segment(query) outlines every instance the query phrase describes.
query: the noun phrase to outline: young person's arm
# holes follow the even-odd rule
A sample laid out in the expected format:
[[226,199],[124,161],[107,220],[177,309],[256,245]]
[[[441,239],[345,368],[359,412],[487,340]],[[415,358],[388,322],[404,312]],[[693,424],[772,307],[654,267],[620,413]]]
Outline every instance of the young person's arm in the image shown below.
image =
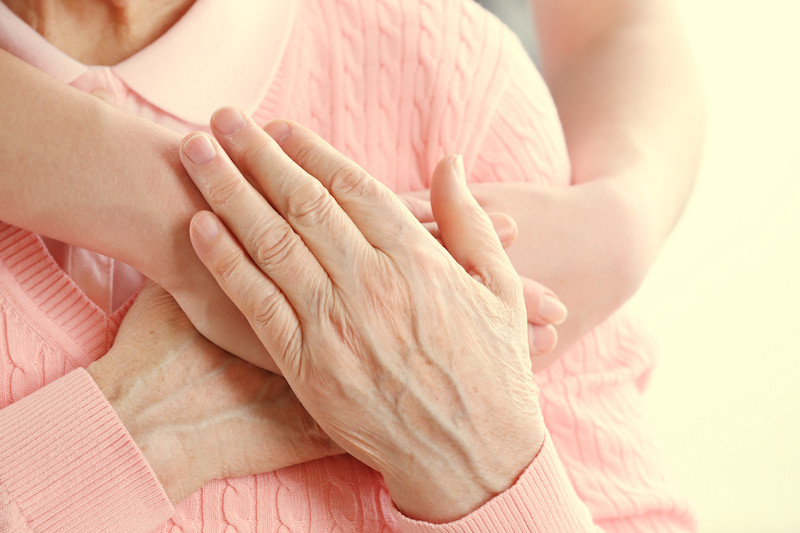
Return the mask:
[[109,106],[96,98],[64,85],[4,51],[0,51],[0,67],[5,83],[0,84],[0,186],[0,220],[46,236],[112,256],[129,264],[170,291],[201,332],[226,349],[270,370],[275,370],[273,363],[244,320],[197,260],[188,240],[188,221],[192,214],[206,205],[177,159],[180,136],[164,128]]
[[[108,253],[117,249],[117,256],[136,264],[135,249],[140,251],[145,235],[149,236],[148,248],[155,247],[154,228],[145,226],[155,221],[146,213],[160,209],[167,195],[172,202],[170,212],[177,213],[204,205],[193,192],[193,187],[180,182],[183,174],[176,156],[178,136],[167,130],[134,118],[107,105],[95,98],[64,85],[4,51],[0,51],[0,70],[6,83],[0,84],[0,98],[4,104],[0,109],[0,184],[4,193],[0,196],[0,220],[55,238]],[[120,191],[147,200],[120,210]],[[161,177],[168,174],[175,179],[171,190],[164,190]]]
[[[0,125],[0,220],[63,241],[108,255],[128,263],[169,290],[198,328],[217,344],[268,370],[278,371],[241,316],[198,261],[188,241],[188,221],[192,214],[207,206],[187,176],[178,159],[179,136],[169,130],[112,107],[91,96],[63,84],[0,49],[0,72],[8,82],[0,85]],[[560,307],[548,316],[539,316],[539,301],[552,292],[529,279],[526,292],[532,333],[531,352],[550,350],[555,342],[548,335],[552,328],[551,322],[560,320]],[[416,215],[425,220],[425,208]],[[493,219],[502,223],[503,217]]]
[[[567,321],[559,327],[559,345],[554,352],[533,362],[540,368],[553,360],[589,329],[602,321],[636,291],[687,201],[698,165],[704,127],[702,95],[677,17],[669,0],[562,1],[533,0],[540,41],[544,77],[552,93],[564,131],[572,172],[572,187],[556,188],[521,183],[477,184],[470,187],[487,211],[501,210],[516,219],[520,236],[508,251],[517,270],[553,289],[571,311]],[[507,105],[496,112],[512,117],[521,111]],[[503,101],[519,100],[519,94]]]

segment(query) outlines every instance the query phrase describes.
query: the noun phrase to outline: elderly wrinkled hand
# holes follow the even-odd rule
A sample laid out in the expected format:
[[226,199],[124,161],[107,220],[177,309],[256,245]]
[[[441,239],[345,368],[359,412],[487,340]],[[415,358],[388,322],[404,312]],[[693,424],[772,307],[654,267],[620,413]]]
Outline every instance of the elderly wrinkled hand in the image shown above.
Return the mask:
[[[556,294],[548,287],[529,277],[520,276],[526,308],[528,325],[528,346],[534,369],[543,368],[541,361],[556,348],[559,336],[555,326],[562,324],[567,317],[567,309]],[[430,204],[430,190],[419,190],[398,195],[400,199],[418,220],[441,242],[438,227],[435,222]],[[487,213],[504,248],[508,249],[518,240],[519,228],[516,218],[520,213],[514,213],[514,217],[503,211],[501,207],[496,211],[487,210]],[[521,270],[514,262],[514,257],[510,256],[518,274]],[[535,243],[528,248],[537,249]],[[497,184],[488,184],[490,189]],[[522,211],[522,215],[528,215],[527,211]],[[518,205],[513,200],[511,205]],[[486,206],[481,206],[486,210]]]
[[87,369],[147,459],[172,502],[177,504],[212,479],[243,476],[268,472],[342,452],[324,433],[303,408],[283,378],[254,366],[212,344],[195,329],[172,297],[156,284],[149,282],[141,291],[126,315],[110,351]]
[[191,236],[196,252],[220,285],[245,315],[305,408],[338,445],[383,475],[396,506],[410,517],[439,522],[460,518],[512,484],[542,447],[545,431],[528,357],[525,307],[521,285],[489,221],[467,190],[459,157],[443,159],[434,173],[431,194],[433,213],[448,253],[387,188],[308,130],[279,120],[267,126],[269,135],[235,109],[218,110],[211,123],[217,141],[202,133],[189,135],[182,144],[182,162],[215,213],[201,211],[192,219]]

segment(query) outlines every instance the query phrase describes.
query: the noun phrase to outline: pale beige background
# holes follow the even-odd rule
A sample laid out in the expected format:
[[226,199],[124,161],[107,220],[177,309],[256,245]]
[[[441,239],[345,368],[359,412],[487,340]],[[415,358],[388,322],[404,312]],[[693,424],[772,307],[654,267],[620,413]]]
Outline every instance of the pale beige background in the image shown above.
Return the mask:
[[684,216],[633,304],[660,343],[660,362],[647,397],[656,431],[675,481],[694,502],[703,532],[800,532],[800,0],[727,1],[716,0],[678,0],[707,92],[708,132],[705,157],[695,191]]
[[[699,518],[700,530],[707,533],[800,532],[800,0],[677,0],[707,94],[708,129],[705,155],[695,191],[685,213],[639,293],[630,304],[646,324],[660,346],[660,360],[646,398],[655,430],[676,485],[691,499]],[[524,34],[527,0],[482,0],[511,22],[512,28]]]

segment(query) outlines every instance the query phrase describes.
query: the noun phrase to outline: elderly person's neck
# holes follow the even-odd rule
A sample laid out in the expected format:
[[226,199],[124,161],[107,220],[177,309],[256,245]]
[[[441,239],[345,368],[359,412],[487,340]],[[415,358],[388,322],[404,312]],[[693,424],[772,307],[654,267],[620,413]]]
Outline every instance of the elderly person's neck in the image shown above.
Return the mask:
[[70,56],[85,64],[104,65],[114,65],[134,54],[154,41],[170,28],[194,4],[193,0],[1,0],[16,14],[52,44]]

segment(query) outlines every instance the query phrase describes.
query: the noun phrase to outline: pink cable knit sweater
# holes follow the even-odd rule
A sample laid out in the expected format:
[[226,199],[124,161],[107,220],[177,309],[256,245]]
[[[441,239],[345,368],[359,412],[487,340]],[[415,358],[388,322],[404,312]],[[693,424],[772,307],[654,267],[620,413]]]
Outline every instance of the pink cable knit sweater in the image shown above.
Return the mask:
[[[106,353],[127,308],[106,315],[57,265],[37,235],[0,222],[0,531],[246,531],[351,532],[582,531],[599,527],[608,531],[691,531],[692,516],[668,486],[642,415],[640,394],[654,361],[647,343],[628,321],[617,314],[585,336],[562,360],[537,376],[543,412],[550,434],[543,449],[513,487],[459,522],[437,526],[408,520],[396,511],[378,475],[349,457],[329,458],[268,474],[211,482],[173,509],[140,452],[90,377],[80,369]],[[235,102],[262,122],[279,115],[309,125],[397,192],[425,188],[433,167],[443,154],[462,153],[472,181],[528,180],[560,187],[569,184],[569,166],[556,112],[542,80],[514,38],[495,20],[472,3],[455,0],[308,0],[298,3],[254,2],[246,6],[212,0],[201,0],[161,39],[127,62],[112,68],[84,67],[55,50],[0,5],[0,45],[81,90],[105,89],[117,106],[183,132],[200,127],[216,106]],[[186,41],[213,54],[194,66],[167,64],[183,53]]]

